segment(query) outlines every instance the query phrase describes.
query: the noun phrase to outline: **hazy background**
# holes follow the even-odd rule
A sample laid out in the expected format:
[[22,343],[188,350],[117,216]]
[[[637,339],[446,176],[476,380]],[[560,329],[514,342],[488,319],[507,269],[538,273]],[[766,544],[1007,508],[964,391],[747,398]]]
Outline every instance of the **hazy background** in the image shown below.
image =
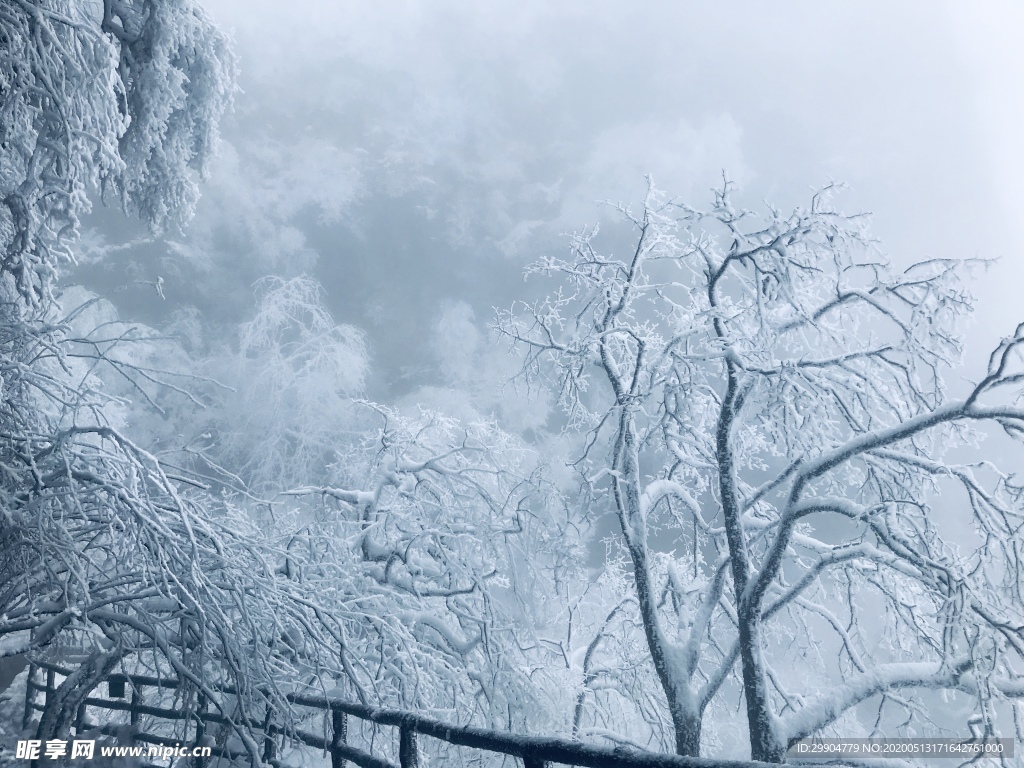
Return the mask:
[[[1021,303],[1024,191],[1024,53],[1024,6],[1011,2],[706,2],[383,0],[378,2],[206,0],[218,23],[235,32],[242,74],[235,114],[224,124],[222,150],[191,229],[151,243],[111,212],[93,215],[76,279],[113,295],[125,317],[160,325],[188,305],[199,308],[211,334],[226,333],[252,310],[252,283],[262,275],[311,273],[323,282],[334,317],[366,329],[374,363],[369,396],[396,399],[422,385],[445,385],[495,367],[487,327],[493,309],[536,291],[521,281],[522,266],[540,255],[564,251],[562,233],[600,220],[597,200],[639,200],[649,171],[661,188],[704,206],[724,168],[738,184],[746,208],[767,200],[785,208],[806,201],[812,188],[835,178],[851,186],[839,202],[844,211],[872,210],[874,232],[898,262],[935,257],[983,256],[1002,259],[977,285],[984,300],[972,334],[974,366],[1024,313]],[[145,282],[164,278],[164,301]]]

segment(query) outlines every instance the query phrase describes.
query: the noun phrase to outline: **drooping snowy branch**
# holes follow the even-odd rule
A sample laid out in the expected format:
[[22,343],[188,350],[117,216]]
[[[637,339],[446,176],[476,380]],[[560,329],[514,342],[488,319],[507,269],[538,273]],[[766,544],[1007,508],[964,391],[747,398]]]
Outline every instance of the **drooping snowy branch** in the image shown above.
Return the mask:
[[204,173],[217,142],[217,126],[234,93],[235,63],[227,39],[194,2],[107,0],[101,4],[53,0],[21,0],[0,6],[0,141],[4,159],[0,182],[0,246],[3,250],[2,274],[31,306],[48,300],[60,263],[73,260],[71,247],[77,235],[78,217],[90,209],[90,194],[114,195],[125,209],[157,229],[188,220],[199,193],[195,175]]

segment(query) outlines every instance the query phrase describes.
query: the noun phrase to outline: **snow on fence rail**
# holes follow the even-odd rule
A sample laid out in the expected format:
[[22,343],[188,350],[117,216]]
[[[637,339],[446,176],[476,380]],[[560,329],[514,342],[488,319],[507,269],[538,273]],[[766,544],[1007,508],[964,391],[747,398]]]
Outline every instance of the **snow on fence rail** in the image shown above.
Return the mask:
[[[296,729],[286,735],[292,740],[330,753],[333,768],[345,768],[347,760],[362,768],[418,768],[421,759],[416,737],[423,735],[453,745],[520,758],[525,768],[548,768],[550,763],[587,768],[771,768],[768,763],[690,757],[641,751],[622,747],[607,748],[556,737],[522,735],[467,726],[452,725],[414,712],[368,706],[333,697],[292,694],[287,697],[295,705],[331,713],[331,735],[327,738]],[[76,732],[97,731],[111,736],[120,734],[123,725],[86,723],[86,707],[127,712],[135,742],[172,746],[183,740],[138,731],[140,716],[177,721],[195,721],[194,742],[204,743],[207,724],[231,725],[227,718],[206,710],[202,699],[194,710],[169,709],[143,704],[140,691],[147,687],[175,690],[179,685],[178,679],[113,673],[106,677],[108,698],[87,697],[79,707],[73,725]],[[399,729],[399,763],[375,756],[349,744],[347,738],[349,717]],[[29,666],[23,726],[27,727],[33,712],[44,710],[55,687],[55,675],[69,675],[72,670],[49,662],[37,662]],[[277,738],[285,734],[285,729],[273,721],[273,712],[268,710],[265,720],[254,727],[263,733],[263,763],[276,768],[284,768],[285,764],[277,759]],[[211,745],[214,757],[247,758],[249,753]],[[45,671],[45,683],[35,682],[39,670]],[[44,692],[43,705],[36,702],[36,692]],[[203,768],[203,758],[194,758],[195,768]],[[130,700],[124,701],[126,689],[130,686]],[[801,765],[811,768],[812,764],[801,761]]]

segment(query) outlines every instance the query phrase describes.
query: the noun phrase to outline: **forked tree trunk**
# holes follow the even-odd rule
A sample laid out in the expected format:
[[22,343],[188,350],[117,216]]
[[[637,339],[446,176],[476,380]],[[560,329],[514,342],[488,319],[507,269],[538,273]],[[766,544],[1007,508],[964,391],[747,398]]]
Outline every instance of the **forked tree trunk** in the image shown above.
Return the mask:
[[646,543],[646,523],[642,515],[639,488],[638,450],[632,415],[629,406],[624,406],[620,417],[617,449],[620,476],[624,482],[617,482],[615,496],[619,520],[632,562],[636,592],[646,639],[653,663],[660,683],[667,700],[675,733],[676,753],[682,756],[698,757],[700,753],[702,711],[697,707],[691,681],[669,650],[670,641],[662,631],[657,612],[656,587],[651,583],[650,568]]
[[700,756],[702,719],[700,713],[672,710],[672,717],[676,740],[676,754],[683,756],[691,756],[695,757]]
[[750,576],[750,560],[741,518],[742,512],[736,490],[735,471],[731,439],[732,424],[738,407],[738,376],[733,364],[728,363],[729,379],[719,419],[716,440],[720,498],[725,525],[736,599],[741,668],[752,760],[779,763],[784,761],[785,750],[779,741],[767,689],[767,677],[763,660],[759,605],[747,606],[744,597]]
[[761,645],[760,618],[755,616],[741,617],[739,621],[739,638],[744,694],[746,705],[751,753],[752,759],[772,763],[784,763],[786,749],[779,739],[769,699]]

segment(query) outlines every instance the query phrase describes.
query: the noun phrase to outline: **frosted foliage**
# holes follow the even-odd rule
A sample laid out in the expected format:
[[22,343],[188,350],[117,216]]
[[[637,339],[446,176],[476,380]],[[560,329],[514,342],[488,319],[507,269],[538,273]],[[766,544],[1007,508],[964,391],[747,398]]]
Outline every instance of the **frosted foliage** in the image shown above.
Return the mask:
[[343,457],[357,427],[352,410],[352,399],[360,395],[368,368],[368,353],[362,332],[351,326],[336,324],[323,306],[319,284],[308,277],[290,279],[266,278],[257,285],[257,306],[253,318],[241,326],[237,350],[216,350],[205,368],[234,391],[220,389],[212,393],[214,407],[196,416],[212,442],[211,451],[260,491],[281,491],[297,483],[324,480],[329,467]]
[[[301,588],[275,576],[278,555],[242,509],[223,496],[210,495],[201,479],[177,467],[171,468],[117,427],[120,399],[106,393],[102,376],[134,380],[136,394],[176,384],[159,380],[159,371],[143,365],[156,341],[114,324],[109,307],[87,302],[79,310],[38,321],[0,324],[4,383],[0,456],[3,480],[0,496],[0,654],[51,653],[55,647],[73,647],[85,660],[60,685],[35,725],[36,738],[65,737],[80,701],[114,669],[172,675],[189,681],[177,694],[192,702],[201,694],[228,719],[228,727],[255,756],[259,751],[244,722],[269,703],[287,713],[281,686],[318,666],[343,674],[332,649],[322,661],[323,649],[336,647],[335,638]],[[303,625],[308,635],[302,656],[279,649],[281,631]],[[213,688],[231,685],[239,695],[224,696]],[[135,359],[128,350],[135,342],[142,348]]]
[[574,464],[597,500],[605,499],[619,522],[621,548],[630,558],[644,634],[674,723],[679,752],[697,752],[704,709],[734,674],[742,687],[753,756],[777,760],[791,739],[823,731],[862,700],[877,704],[880,722],[903,721],[908,729],[934,728],[927,709],[893,694],[903,688],[938,688],[966,693],[991,730],[1000,702],[1019,695],[1024,636],[1015,617],[1022,613],[1022,493],[1015,478],[988,460],[962,464],[945,457],[976,443],[975,425],[994,424],[1021,438],[1024,325],[993,351],[989,369],[964,399],[950,395],[943,378],[962,353],[959,330],[973,303],[964,283],[973,263],[931,259],[898,271],[867,236],[864,217],[843,215],[832,206],[833,187],[815,194],[808,208],[758,215],[735,206],[728,183],[717,192],[712,208],[700,211],[663,195],[652,184],[641,211],[617,207],[636,237],[625,259],[601,254],[596,229],[575,234],[567,260],[546,258],[530,270],[562,279],[562,288],[543,301],[520,305],[499,317],[499,329],[527,353],[523,378],[557,390],[571,427],[587,432],[586,452]]
[[573,579],[580,546],[551,489],[544,484],[538,458],[515,438],[486,423],[465,424],[429,411],[406,417],[384,407],[367,405],[379,424],[339,470],[338,485],[297,487],[285,495],[310,504],[293,508],[294,522],[286,522],[289,557],[283,570],[329,605],[344,628],[351,669],[346,684],[351,694],[370,701],[424,708],[446,717],[517,730],[548,730],[558,710],[548,708],[559,692],[551,687],[549,668],[558,661],[557,650],[538,643],[537,627],[557,617],[559,604],[550,573]]
[[[48,654],[67,646],[85,658],[30,729],[37,738],[66,737],[80,701],[111,671],[158,674],[188,681],[152,705],[194,706],[200,695],[228,721],[213,734],[218,743],[237,738],[258,762],[252,726],[271,705],[286,727],[311,728],[309,712],[294,712],[283,697],[297,688],[322,692],[338,687],[352,699],[417,707],[443,717],[497,727],[547,729],[571,704],[550,679],[555,651],[537,640],[538,626],[558,621],[560,605],[550,573],[578,581],[579,543],[558,496],[544,481],[541,459],[491,423],[463,423],[428,411],[412,417],[353,400],[332,379],[358,386],[366,357],[359,334],[334,324],[321,307],[315,282],[269,280],[261,285],[261,306],[241,337],[236,356],[259,364],[241,371],[279,400],[234,402],[225,388],[160,368],[178,359],[181,349],[142,328],[121,323],[110,305],[78,288],[64,291],[67,313],[54,304],[42,322],[0,325],[4,361],[20,355],[33,365],[4,364],[0,553],[0,654]],[[147,406],[158,413],[172,396],[188,401],[187,382],[206,399],[211,391],[225,393],[228,404],[170,412],[174,419],[196,418],[210,444],[181,446],[181,437],[151,451],[130,436]],[[247,488],[231,471],[235,451],[248,441],[253,483]],[[252,490],[299,476],[316,483],[257,499]],[[318,386],[331,391],[316,402],[324,411],[299,414],[293,409]],[[292,462],[285,468],[260,465],[276,449]],[[262,422],[256,407],[282,409],[281,421]],[[331,461],[312,461],[314,449],[334,451]]]
[[[201,172],[216,140],[216,124],[232,93],[233,61],[223,37],[190,2],[76,2],[19,0],[0,4],[0,249],[0,394],[0,654],[46,654],[58,647],[72,647],[84,660],[57,688],[33,727],[37,738],[66,737],[79,704],[105,675],[116,669],[174,675],[186,681],[178,694],[187,702],[206,697],[257,761],[259,752],[244,723],[269,702],[286,711],[278,682],[293,679],[332,639],[297,593],[273,575],[272,556],[246,517],[224,497],[211,496],[202,480],[179,467],[171,468],[127,433],[139,402],[161,413],[157,400],[168,390],[186,397],[181,375],[159,368],[175,355],[162,355],[151,333],[118,321],[111,305],[79,291],[67,291],[63,308],[53,292],[62,260],[70,259],[80,214],[89,209],[91,192],[109,192],[156,229],[187,215],[197,193],[192,174]],[[309,620],[311,642],[302,662],[277,650],[280,627]],[[233,686],[238,694],[225,698],[210,686]]]
[[235,63],[226,36],[210,22],[202,8],[191,0],[168,0],[147,4],[145,13],[130,3],[109,1],[112,18],[105,24],[121,42],[118,74],[125,85],[129,122],[118,146],[126,170],[112,181],[127,203],[128,209],[158,229],[190,219],[199,195],[196,173],[205,178],[209,161],[217,145],[219,119],[230,103],[234,91]]
[[256,316],[242,326],[240,334],[240,351],[244,357],[256,359],[265,355],[266,372],[277,379],[274,391],[285,391],[302,379],[314,378],[319,386],[333,381],[333,389],[350,397],[361,393],[368,367],[367,352],[362,332],[352,326],[337,325],[323,305],[319,283],[307,277],[289,279],[265,278],[257,286],[258,305]]
[[89,193],[100,190],[116,197],[127,211],[137,214],[155,230],[189,218],[198,193],[194,175],[203,172],[217,141],[217,125],[234,91],[234,60],[225,37],[191,0],[72,2],[64,0],[26,0],[0,6],[0,122],[4,161],[0,169],[0,245],[4,252],[2,271],[15,291],[32,304],[48,296],[59,263],[73,258],[69,247],[77,235],[78,216],[90,209]]

